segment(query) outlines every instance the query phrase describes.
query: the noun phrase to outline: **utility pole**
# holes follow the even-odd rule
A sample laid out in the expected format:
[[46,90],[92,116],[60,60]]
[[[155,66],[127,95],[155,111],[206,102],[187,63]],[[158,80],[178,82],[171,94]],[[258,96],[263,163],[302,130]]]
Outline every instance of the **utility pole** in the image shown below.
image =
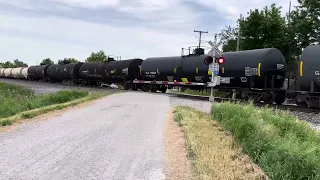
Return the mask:
[[290,23],[291,13],[291,2],[290,0],[289,6],[289,10],[288,19],[288,23]]
[[201,31],[195,30],[193,31],[199,33],[199,47],[200,49],[201,42],[201,38],[203,33],[208,33],[208,31]]
[[240,14],[240,19],[238,21],[238,32],[237,45],[236,51],[239,51],[240,41],[240,22],[242,19],[242,14]]

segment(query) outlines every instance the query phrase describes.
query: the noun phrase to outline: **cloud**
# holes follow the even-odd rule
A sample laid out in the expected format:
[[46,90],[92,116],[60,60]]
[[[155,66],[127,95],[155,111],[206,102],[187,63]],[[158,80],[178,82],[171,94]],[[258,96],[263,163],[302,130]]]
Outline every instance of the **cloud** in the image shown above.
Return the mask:
[[[103,50],[108,54],[120,56],[124,59],[140,57],[144,58],[158,56],[176,56],[181,54],[181,48],[198,45],[193,30],[208,30],[210,33],[203,35],[203,40],[213,40],[214,34],[219,32],[226,25],[234,25],[240,13],[244,14],[251,8],[261,8],[265,5],[269,5],[273,2],[269,0],[252,1],[246,0],[239,1],[233,0],[226,1],[218,0],[200,0],[196,1],[190,0],[96,0],[14,0],[8,1],[0,0],[0,35],[1,41],[0,46],[1,62],[17,58],[31,65],[37,64],[43,59],[49,57],[56,61],[65,57],[73,57],[83,61],[87,57],[93,52]],[[288,4],[288,0],[278,0],[277,4]],[[210,46],[205,42],[204,46]]]

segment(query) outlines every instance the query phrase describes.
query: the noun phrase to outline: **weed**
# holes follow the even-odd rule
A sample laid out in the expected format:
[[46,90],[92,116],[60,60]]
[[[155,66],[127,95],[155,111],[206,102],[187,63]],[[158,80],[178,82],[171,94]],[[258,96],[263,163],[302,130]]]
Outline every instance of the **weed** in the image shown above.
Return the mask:
[[230,131],[241,146],[244,152],[251,156],[254,162],[258,164],[268,175],[272,179],[293,179],[297,180],[304,179],[320,179],[320,139],[319,135],[310,125],[303,121],[299,121],[296,117],[290,115],[286,112],[272,110],[267,108],[259,109],[250,104],[238,103],[227,103],[213,104],[211,111],[213,119],[221,123],[226,130]]

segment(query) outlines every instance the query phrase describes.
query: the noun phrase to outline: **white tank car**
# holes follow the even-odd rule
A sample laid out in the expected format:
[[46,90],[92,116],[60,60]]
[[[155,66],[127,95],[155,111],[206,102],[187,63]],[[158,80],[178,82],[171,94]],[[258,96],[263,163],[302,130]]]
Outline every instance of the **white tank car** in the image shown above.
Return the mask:
[[3,72],[4,68],[0,68],[0,77],[3,77]]
[[11,72],[13,68],[6,68],[4,71],[4,76],[6,77],[10,77],[11,76]]
[[28,68],[30,67],[26,67],[22,69],[21,74],[21,78],[26,79],[28,78]]
[[20,78],[21,76],[21,70],[24,68],[20,67],[18,68],[14,68],[12,69],[10,77],[13,78]]

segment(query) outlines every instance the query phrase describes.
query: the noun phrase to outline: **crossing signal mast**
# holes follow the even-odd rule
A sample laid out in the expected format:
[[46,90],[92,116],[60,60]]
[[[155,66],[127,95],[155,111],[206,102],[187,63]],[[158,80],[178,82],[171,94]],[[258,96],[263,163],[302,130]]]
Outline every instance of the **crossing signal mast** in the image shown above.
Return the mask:
[[207,65],[209,65],[209,71],[211,71],[211,81],[208,85],[210,88],[211,86],[211,94],[209,100],[211,102],[215,101],[214,100],[213,92],[213,88],[221,83],[230,83],[230,78],[224,78],[219,76],[219,66],[225,63],[225,61],[224,57],[221,56],[221,52],[219,50],[217,46],[217,34],[215,34],[215,38],[213,44],[210,40],[209,43],[212,47],[213,48],[209,51],[208,56],[209,57],[205,58],[204,63]]

